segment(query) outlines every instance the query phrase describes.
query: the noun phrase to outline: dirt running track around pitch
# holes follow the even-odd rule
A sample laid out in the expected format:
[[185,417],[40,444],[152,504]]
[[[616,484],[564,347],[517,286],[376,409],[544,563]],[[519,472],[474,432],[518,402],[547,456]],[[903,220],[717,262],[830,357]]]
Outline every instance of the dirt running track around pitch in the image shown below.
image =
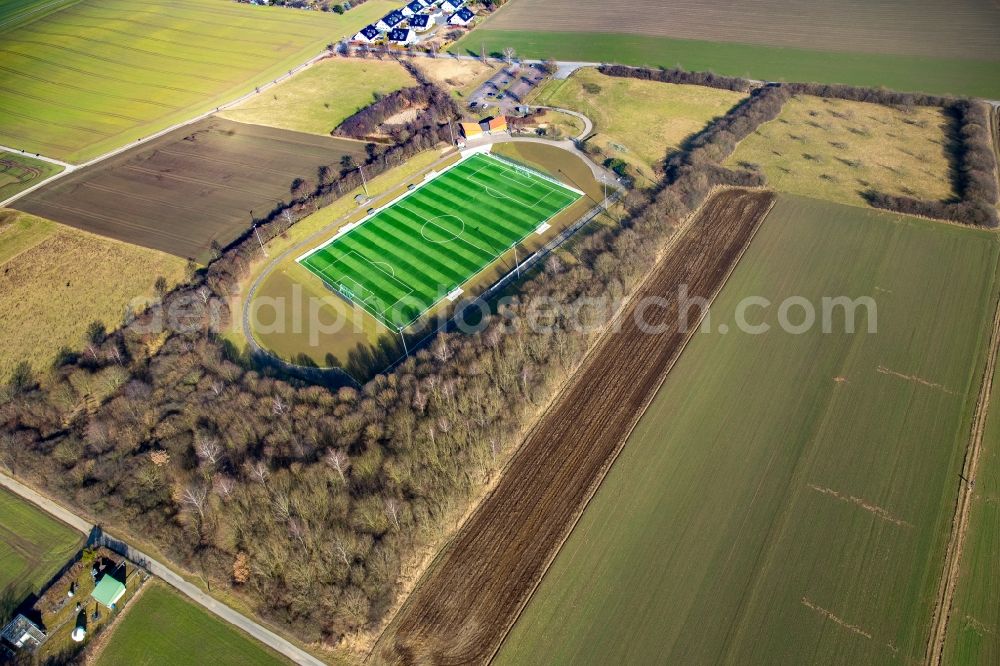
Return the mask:
[[[727,279],[775,199],[770,192],[732,190],[719,193],[710,199],[657,266],[621,315],[620,324],[597,343],[574,378],[528,436],[494,489],[444,550],[378,642],[369,659],[370,663],[455,665],[487,662],[494,654],[607,471],[629,433],[691,336],[678,329],[679,314],[675,297],[681,284],[687,284],[689,297],[713,298]],[[642,316],[648,326],[659,326],[662,332],[647,333],[640,330],[635,317],[637,305],[653,295],[667,298],[668,306],[648,308]]]

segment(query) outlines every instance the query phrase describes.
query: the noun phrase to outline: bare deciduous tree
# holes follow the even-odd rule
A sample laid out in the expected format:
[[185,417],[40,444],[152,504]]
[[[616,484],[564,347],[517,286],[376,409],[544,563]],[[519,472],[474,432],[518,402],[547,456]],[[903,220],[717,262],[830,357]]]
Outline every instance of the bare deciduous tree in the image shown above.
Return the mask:
[[350,464],[349,456],[344,451],[335,449],[326,454],[324,459],[328,465],[338,473],[342,481],[346,483],[346,473],[349,468]]

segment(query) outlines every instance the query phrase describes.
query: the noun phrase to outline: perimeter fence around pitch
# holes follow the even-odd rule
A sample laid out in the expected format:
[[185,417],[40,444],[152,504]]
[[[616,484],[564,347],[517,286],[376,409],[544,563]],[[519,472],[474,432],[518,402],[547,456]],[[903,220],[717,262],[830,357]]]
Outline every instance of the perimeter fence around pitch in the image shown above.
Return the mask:
[[[515,266],[496,282],[456,311],[451,317],[445,320],[414,343],[405,346],[409,350],[387,365],[382,372],[390,372],[410,355],[414,351],[418,349],[428,340],[459,321],[465,311],[476,301],[487,301],[499,291],[520,277],[522,271],[530,270],[600,214],[621,198],[621,191],[611,193],[604,201],[588,210],[582,217]],[[401,329],[396,330],[400,337],[405,335]]]

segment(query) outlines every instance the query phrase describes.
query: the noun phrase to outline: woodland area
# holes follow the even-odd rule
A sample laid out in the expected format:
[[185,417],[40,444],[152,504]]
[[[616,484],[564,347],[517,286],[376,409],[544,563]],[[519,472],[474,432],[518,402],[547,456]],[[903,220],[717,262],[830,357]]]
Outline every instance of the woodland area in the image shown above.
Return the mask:
[[[217,260],[118,331],[92,325],[82,349],[62,353],[50,376],[37,379],[22,370],[0,398],[0,465],[114,530],[123,529],[154,544],[165,556],[219,584],[228,584],[259,613],[304,641],[332,645],[346,635],[378,626],[396,599],[400,574],[424,549],[436,545],[483,484],[498,473],[539,409],[580,362],[608,319],[599,312],[581,326],[565,316],[581,298],[601,298],[615,304],[638,287],[676,227],[720,185],[763,186],[762,173],[728,170],[719,165],[741,139],[778,114],[791,91],[785,86],[763,86],[670,157],[660,187],[628,195],[629,216],[617,227],[599,227],[573,244],[574,262],[551,257],[540,274],[521,283],[518,298],[485,320],[477,333],[440,335],[391,372],[377,376],[360,388],[334,388],[285,377],[223,343],[216,333],[230,322],[227,299],[246,272],[257,242],[249,233],[220,253]],[[447,94],[418,77],[427,108],[399,134],[397,146],[371,148],[368,165],[376,172],[447,139],[457,111]],[[295,199],[260,220],[259,231],[267,240],[354,185],[357,171],[346,168],[319,173],[316,183],[300,183]],[[344,124],[364,132],[395,103]]]

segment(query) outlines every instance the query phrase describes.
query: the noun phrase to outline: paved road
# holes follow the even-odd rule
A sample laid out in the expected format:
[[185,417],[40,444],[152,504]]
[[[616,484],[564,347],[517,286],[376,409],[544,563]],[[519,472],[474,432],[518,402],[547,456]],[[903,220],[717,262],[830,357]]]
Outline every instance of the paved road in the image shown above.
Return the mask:
[[97,536],[94,541],[142,565],[150,572],[223,620],[239,628],[296,663],[308,666],[324,666],[322,662],[275,633],[213,598],[160,562],[116,539],[104,533],[90,522],[6,474],[0,471],[0,485],[38,506],[89,537]]

